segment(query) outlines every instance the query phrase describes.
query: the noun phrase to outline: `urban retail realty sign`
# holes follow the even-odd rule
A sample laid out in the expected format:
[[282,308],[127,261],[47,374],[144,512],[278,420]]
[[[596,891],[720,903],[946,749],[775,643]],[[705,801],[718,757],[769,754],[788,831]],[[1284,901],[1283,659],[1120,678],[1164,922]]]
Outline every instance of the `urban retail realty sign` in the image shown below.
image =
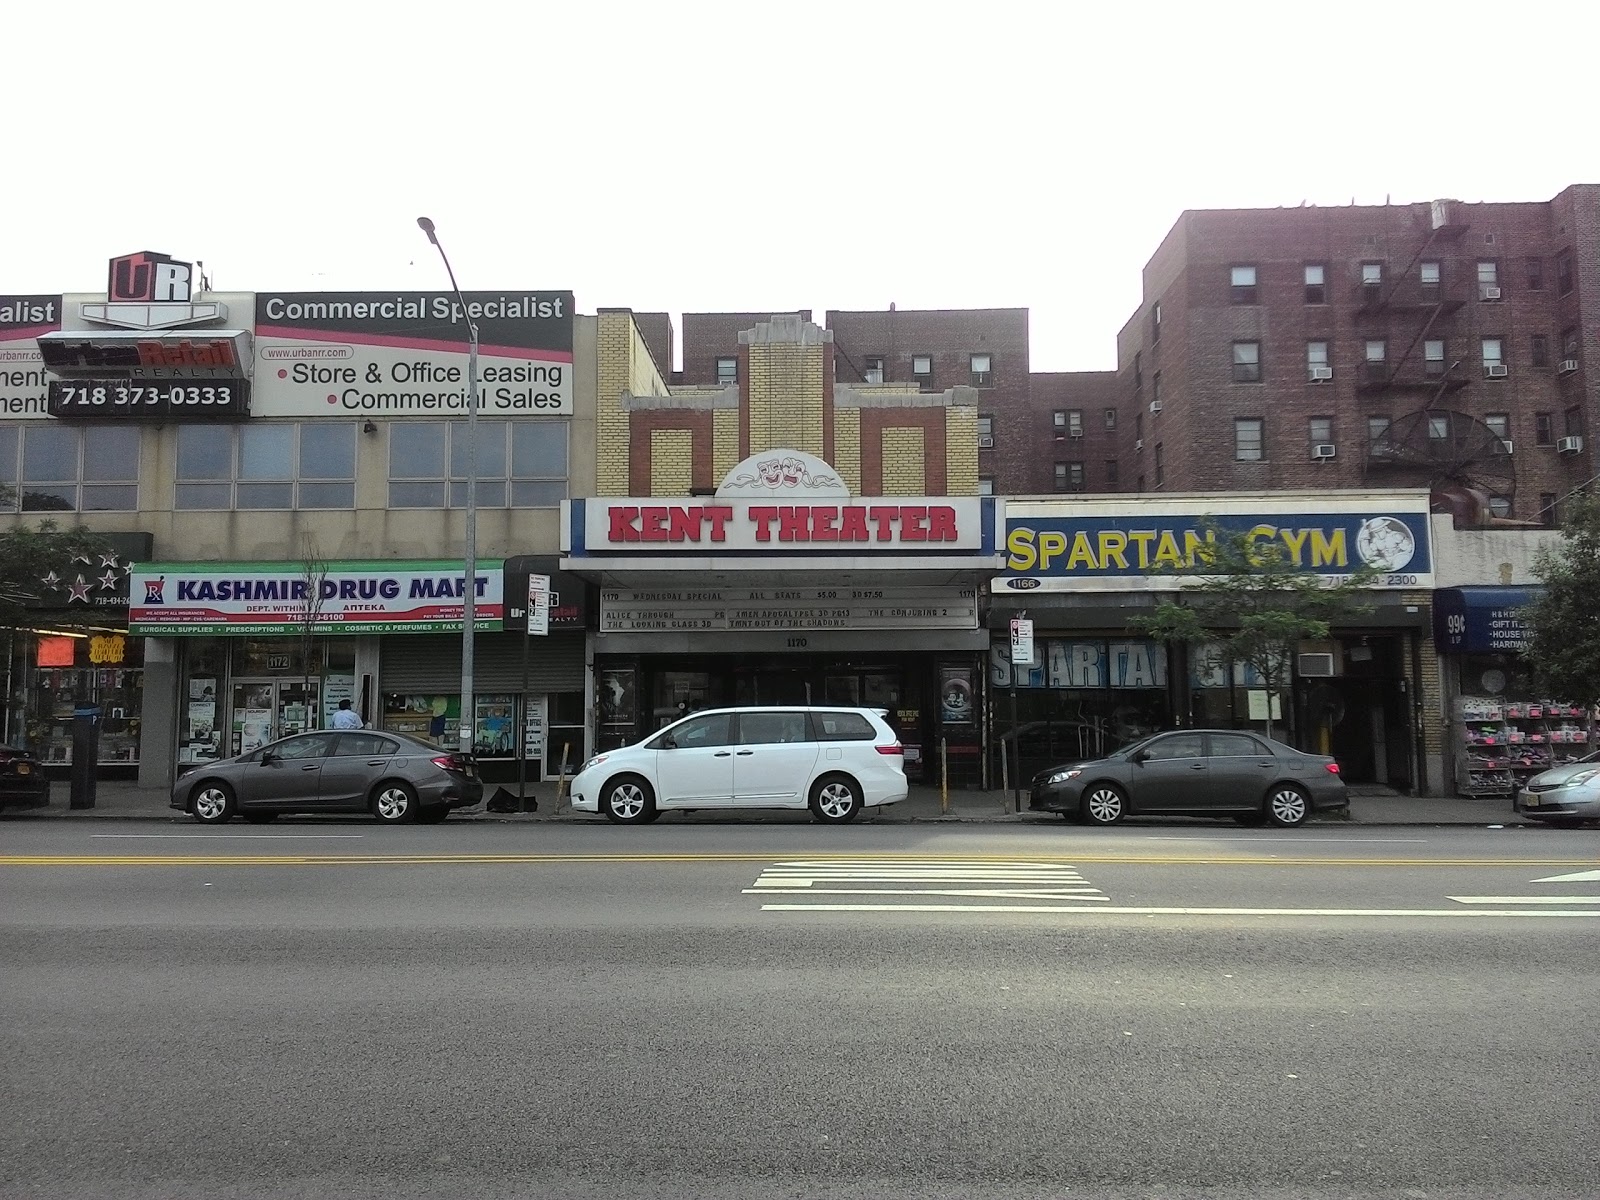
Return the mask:
[[[193,636],[211,634],[284,634],[310,630],[320,634],[452,632],[461,630],[465,587],[463,564],[458,561],[329,562],[307,571],[292,563],[135,563],[130,579],[129,632],[147,636]],[[503,628],[503,572],[498,564],[476,571],[474,626],[489,632]]]

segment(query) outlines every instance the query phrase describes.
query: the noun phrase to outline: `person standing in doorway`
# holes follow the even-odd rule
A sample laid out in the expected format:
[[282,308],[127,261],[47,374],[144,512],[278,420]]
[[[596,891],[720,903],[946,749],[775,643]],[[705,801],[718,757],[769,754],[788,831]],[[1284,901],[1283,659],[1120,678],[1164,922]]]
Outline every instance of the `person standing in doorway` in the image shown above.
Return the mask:
[[363,728],[363,722],[359,715],[352,709],[350,699],[341,699],[337,710],[333,715],[331,722],[331,728],[338,730],[354,730]]

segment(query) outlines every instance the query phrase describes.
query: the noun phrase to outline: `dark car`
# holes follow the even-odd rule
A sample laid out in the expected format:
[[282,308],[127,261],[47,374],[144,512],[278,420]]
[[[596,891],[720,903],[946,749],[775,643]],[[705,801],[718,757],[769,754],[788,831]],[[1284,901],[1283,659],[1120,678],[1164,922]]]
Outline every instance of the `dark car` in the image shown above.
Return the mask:
[[479,803],[483,790],[473,759],[407,736],[374,731],[322,731],[291,736],[240,756],[197,767],[174,784],[170,806],[192,814],[202,823],[223,823],[237,813],[250,821],[267,821],[283,813],[370,812],[384,823],[440,822],[454,809]]
[[1244,824],[1300,825],[1314,810],[1345,808],[1348,803],[1346,788],[1334,758],[1305,752],[1255,734],[1240,731],[1191,729],[1162,733],[1137,741],[1103,758],[1069,763],[1040,772],[1032,779],[1030,807],[1099,825],[1113,825],[1129,815],[1153,814],[1232,817]]
[[0,809],[45,807],[50,803],[51,788],[39,762],[28,751],[0,744]]

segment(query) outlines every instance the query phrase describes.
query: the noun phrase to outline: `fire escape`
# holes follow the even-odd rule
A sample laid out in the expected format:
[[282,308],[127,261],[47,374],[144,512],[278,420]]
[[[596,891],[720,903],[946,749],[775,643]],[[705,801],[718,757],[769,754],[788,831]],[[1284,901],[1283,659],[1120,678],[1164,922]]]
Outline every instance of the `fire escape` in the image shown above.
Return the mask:
[[1476,366],[1462,363],[1464,344],[1454,318],[1468,303],[1467,289],[1480,286],[1456,250],[1467,225],[1457,221],[1453,202],[1435,204],[1430,228],[1405,266],[1389,275],[1374,263],[1364,264],[1354,317],[1365,351],[1355,390],[1372,406],[1375,401],[1395,414],[1383,433],[1368,438],[1364,477],[1374,485],[1430,488],[1436,511],[1453,511],[1477,524],[1488,518],[1492,499],[1514,494],[1515,476],[1508,444],[1482,421],[1451,406],[1449,398],[1467,387]]

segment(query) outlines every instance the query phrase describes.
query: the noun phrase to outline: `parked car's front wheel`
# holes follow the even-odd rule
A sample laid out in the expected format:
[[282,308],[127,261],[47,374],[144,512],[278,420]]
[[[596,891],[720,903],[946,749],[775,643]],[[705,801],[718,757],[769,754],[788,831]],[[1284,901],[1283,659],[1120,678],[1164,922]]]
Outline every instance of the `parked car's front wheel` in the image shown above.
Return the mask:
[[1127,801],[1121,790],[1109,783],[1098,783],[1090,786],[1083,796],[1081,807],[1083,817],[1089,824],[1107,826],[1120,822],[1127,815]]
[[629,824],[645,823],[653,819],[655,808],[653,795],[648,783],[640,776],[624,775],[609,781],[602,792],[600,806],[605,816],[614,823]]
[[1304,823],[1311,812],[1310,798],[1298,787],[1291,784],[1278,784],[1270,791],[1266,803],[1267,816],[1273,825],[1280,827],[1293,827]]
[[371,804],[373,815],[383,823],[394,824],[406,823],[416,819],[418,805],[414,789],[402,781],[385,781],[375,790]]
[[219,824],[228,821],[236,809],[236,800],[232,789],[226,784],[219,781],[207,781],[199,786],[193,795],[191,807],[197,821],[208,824]]
[[839,775],[822,776],[813,786],[810,801],[811,810],[818,820],[828,823],[843,823],[853,820],[862,809],[862,799],[859,785],[847,776]]

